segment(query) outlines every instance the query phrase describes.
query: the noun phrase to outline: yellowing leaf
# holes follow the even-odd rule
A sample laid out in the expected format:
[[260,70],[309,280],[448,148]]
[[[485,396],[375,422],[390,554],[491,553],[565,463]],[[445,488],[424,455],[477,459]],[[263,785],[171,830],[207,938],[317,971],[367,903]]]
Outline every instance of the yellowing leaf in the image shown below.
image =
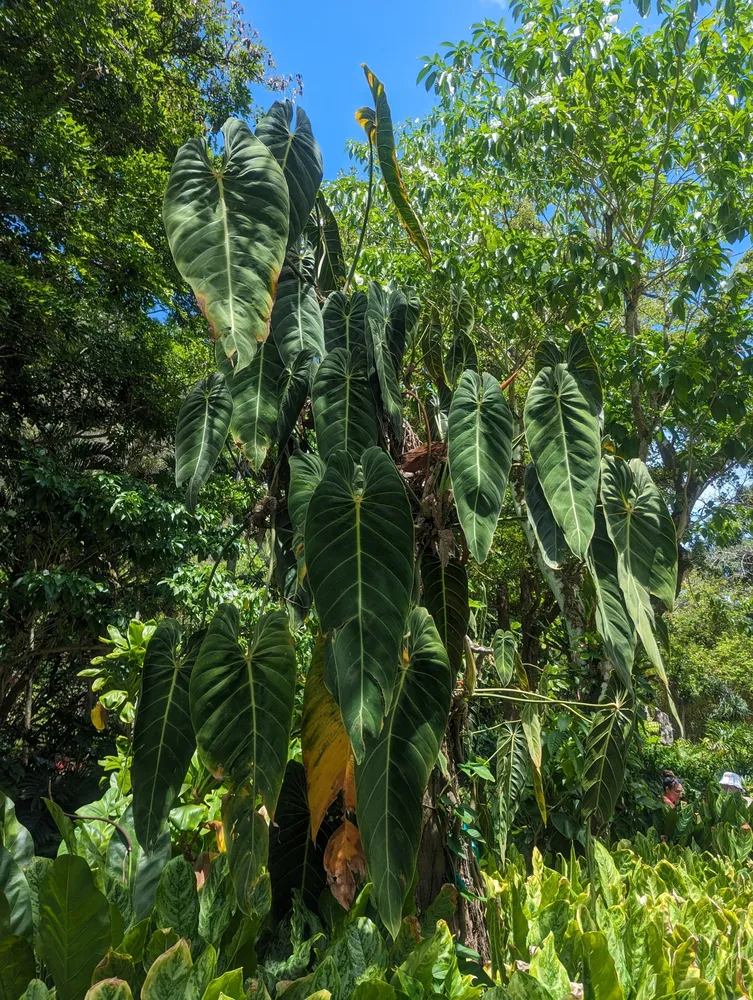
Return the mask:
[[91,711],[91,720],[94,726],[98,731],[102,731],[106,728],[109,718],[109,714],[106,708],[98,701]]

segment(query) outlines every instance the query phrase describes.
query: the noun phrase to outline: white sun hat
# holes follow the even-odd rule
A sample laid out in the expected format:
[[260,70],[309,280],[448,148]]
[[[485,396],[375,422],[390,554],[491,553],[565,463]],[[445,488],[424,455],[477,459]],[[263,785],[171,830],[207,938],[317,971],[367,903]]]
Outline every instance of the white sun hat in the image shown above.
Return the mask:
[[720,786],[726,790],[743,792],[743,784],[740,775],[732,772],[725,772],[719,782]]

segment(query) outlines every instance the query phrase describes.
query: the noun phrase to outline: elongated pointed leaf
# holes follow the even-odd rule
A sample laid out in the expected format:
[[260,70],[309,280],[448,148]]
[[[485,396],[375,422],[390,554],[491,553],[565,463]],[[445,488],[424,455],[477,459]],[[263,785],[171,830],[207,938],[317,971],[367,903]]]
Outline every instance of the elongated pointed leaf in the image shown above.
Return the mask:
[[256,807],[256,796],[246,787],[235,791],[226,803],[223,812],[223,830],[227,851],[229,868],[237,902],[242,912],[251,915],[254,911],[255,890],[259,882],[259,877],[267,864],[269,848],[269,833],[267,823]]
[[515,658],[517,654],[517,641],[515,636],[511,631],[497,630],[493,637],[494,660],[501,687],[506,687],[510,684],[515,668]]
[[228,381],[233,403],[231,430],[237,444],[241,446],[252,469],[258,471],[264,462],[269,448],[276,440],[279,412],[279,388],[284,369],[277,347],[273,340],[269,340],[259,348],[252,362]]
[[462,336],[470,336],[473,330],[475,322],[475,311],[472,298],[464,284],[460,283],[451,285],[450,294],[450,315],[452,326],[453,339]]
[[[291,629],[295,631],[302,626],[311,607],[312,599],[308,583],[299,567],[299,558],[295,548],[299,545],[299,537],[293,528],[288,511],[278,508],[274,516],[275,531],[274,538],[274,578],[281,595],[285,599],[291,622]],[[303,553],[301,544],[301,562]]]
[[523,706],[521,720],[532,768],[532,773],[534,794],[544,825],[547,821],[547,811],[544,796],[542,773],[542,753],[541,722],[536,705],[529,703]]
[[341,239],[336,219],[320,190],[317,195],[315,209],[311,216],[313,224],[307,228],[307,234],[315,249],[315,270],[317,284],[320,290],[324,292],[340,289],[346,284],[347,272],[343,255]]
[[326,351],[333,351],[338,348],[344,348],[349,351],[357,347],[366,349],[366,338],[365,329],[368,298],[364,292],[357,291],[348,298],[343,291],[335,291],[328,296],[322,311]]
[[415,608],[410,612],[406,651],[400,669],[392,707],[377,741],[368,751],[363,763],[356,765],[355,774],[359,827],[373,887],[372,896],[381,918],[394,938],[399,933],[405,898],[412,883],[422,826],[422,799],[444,735],[451,702],[453,675],[445,649],[429,612],[423,608]]
[[[272,336],[285,366],[292,366],[301,351],[310,351],[320,360],[324,355],[324,333],[322,317],[313,283],[302,280],[299,274],[306,276],[307,270],[298,269],[298,274],[287,263],[282,270],[271,320]],[[308,264],[313,270],[313,259]]]
[[624,1000],[624,994],[606,935],[603,931],[588,931],[582,935],[584,998],[588,1000]]
[[560,364],[564,364],[566,359],[563,353],[557,345],[551,341],[543,341],[538,344],[535,352],[534,361],[534,367],[536,375],[543,369],[549,367],[553,368]]
[[307,452],[296,451],[290,458],[290,480],[288,502],[288,506],[294,529],[303,533],[310,501],[326,470],[326,464],[318,454]]
[[283,260],[288,234],[289,199],[284,174],[265,145],[253,135],[244,122],[229,118],[223,127],[225,143],[222,165],[214,166],[202,139],[190,139],[178,152],[172,168],[163,206],[163,219],[173,257],[181,275],[190,284],[210,327],[213,341],[222,337],[228,356],[237,354],[238,372],[251,362],[258,342],[266,340],[275,291]]
[[290,212],[288,244],[292,244],[303,232],[314,205],[323,174],[322,154],[314,137],[309,117],[299,105],[296,109],[295,131],[291,131],[294,106],[291,100],[276,101],[257,125],[256,135],[272,153],[283,171],[288,187]]
[[397,159],[391,115],[383,84],[375,76],[366,64],[362,64],[374,100],[376,115],[375,140],[380,168],[390,196],[410,239],[417,247],[429,266],[431,266],[431,254],[426,236],[420,221],[410,203]]
[[527,441],[543,493],[571,551],[580,559],[585,559],[594,529],[594,513],[599,479],[600,441],[598,417],[573,376],[561,364],[553,368],[544,368],[536,375],[527,397],[524,413]]
[[198,932],[199,910],[199,899],[196,881],[196,875],[190,862],[184,857],[178,856],[170,860],[162,871],[155,899],[155,915],[156,925],[161,928],[170,928],[181,937],[192,941],[196,939]]
[[148,851],[153,850],[185,777],[196,744],[190,715],[189,694],[190,675],[200,647],[200,641],[182,643],[182,628],[173,618],[160,622],[150,640],[144,660],[141,691],[135,723],[132,773],[134,826],[139,843]]
[[231,605],[222,605],[215,614],[201,648],[190,681],[191,712],[201,755],[212,773],[225,775],[234,784],[250,781],[252,788],[260,794],[269,815],[273,816],[287,758],[287,744],[292,718],[295,683],[295,656],[286,613],[279,610],[261,616],[245,652],[238,643],[239,611]]
[[611,818],[624,781],[628,742],[632,731],[633,703],[627,691],[618,684],[610,682],[606,697],[612,704],[600,710],[593,716],[587,741],[581,814],[584,820],[593,816],[598,826],[604,826]]
[[358,461],[365,450],[378,443],[379,429],[375,405],[368,374],[365,351],[357,348],[349,352],[341,347],[329,353],[319,367],[312,388],[312,409],[319,453],[325,461],[336,451],[345,451]]
[[21,936],[0,936],[0,1000],[18,1000],[35,974],[35,964],[33,951],[28,941]]
[[520,722],[506,722],[501,730],[497,747],[496,782],[499,826],[498,830],[500,854],[504,860],[506,851],[507,839],[518,809],[520,797],[528,779],[528,757],[526,737]]
[[222,373],[212,373],[208,379],[202,379],[191,389],[180,411],[176,432],[176,485],[180,486],[187,482],[186,505],[191,512],[195,509],[198,493],[210,476],[227,437],[233,411],[233,400]]
[[387,308],[389,320],[387,328],[387,339],[388,347],[395,369],[399,376],[402,370],[404,357],[411,344],[420,313],[420,304],[415,294],[415,290],[408,288],[401,288],[392,290],[388,299]]
[[311,837],[316,838],[326,811],[344,787],[350,749],[350,745],[338,706],[325,684],[324,673],[324,658],[325,640],[320,636],[316,642],[305,685],[301,726],[301,747],[307,785],[308,805],[310,812]]
[[324,852],[331,830],[326,824],[312,840],[312,822],[307,799],[306,777],[303,766],[298,761],[288,761],[274,824],[270,832],[269,868],[271,877],[274,914],[276,919],[280,919],[293,908],[293,893],[298,891],[303,904],[316,912],[320,893],[328,886],[323,864]]
[[594,359],[587,341],[584,335],[578,331],[572,335],[566,347],[565,358],[568,370],[576,380],[586,395],[590,395],[596,404],[597,410],[601,410],[603,403],[603,394],[599,369]]
[[552,998],[563,1000],[571,995],[570,979],[567,970],[558,957],[555,946],[554,935],[551,931],[545,939],[542,946],[536,951],[532,957],[530,972],[532,976],[546,988]]
[[470,552],[479,563],[483,563],[488,555],[505,493],[512,460],[512,415],[500,386],[490,374],[478,375],[467,370],[462,376],[450,408],[448,430],[448,461],[458,515]]
[[85,1000],[133,1000],[133,995],[128,982],[115,978],[102,980],[95,984],[86,994]]
[[110,916],[108,901],[95,886],[91,871],[83,858],[70,855],[64,855],[57,858],[41,886],[39,901],[40,910],[39,949],[56,988],[58,1000],[82,1000],[91,982],[93,970],[105,955],[110,945]]
[[338,702],[357,760],[363,760],[366,738],[377,736],[392,696],[398,656],[413,583],[413,520],[403,481],[389,457],[376,447],[364,452],[360,476],[351,457],[343,452],[334,454],[321,481],[310,500],[306,520],[304,545],[309,578],[323,631],[331,634],[334,674],[327,674],[327,684]]
[[446,378],[443,360],[444,356],[443,341],[443,332],[440,313],[436,307],[433,307],[423,321],[423,330],[420,343],[422,363],[431,379],[437,386],[445,384]]
[[174,1000],[182,996],[187,983],[192,963],[190,948],[186,940],[180,940],[155,960],[149,969],[141,991],[141,1000]]
[[477,351],[473,342],[467,334],[461,333],[453,338],[445,362],[445,368],[451,385],[455,386],[465,370],[477,372],[479,367]]
[[559,568],[569,552],[562,530],[556,522],[539,482],[534,464],[529,462],[525,472],[525,495],[528,519],[532,527],[543,559],[546,565],[554,569]]
[[440,558],[429,551],[425,551],[421,558],[421,573],[423,592],[423,602],[432,616],[449,658],[450,666],[455,674],[462,668],[465,636],[467,632],[470,613],[467,574],[465,568],[459,561],[452,558],[444,568]]
[[284,367],[278,383],[279,411],[276,434],[281,449],[286,445],[302,411],[310,391],[312,379],[316,369],[315,352],[308,350],[297,355],[291,365]]
[[371,282],[369,289],[368,303],[366,315],[366,331],[369,361],[375,370],[379,401],[386,416],[393,435],[398,444],[402,443],[403,425],[403,411],[397,373],[390,349],[390,327],[389,298],[377,282]]
[[20,936],[31,940],[32,930],[32,907],[30,889],[25,875],[9,851],[4,847],[0,846],[0,894],[5,896],[9,907],[9,923],[10,933],[15,936]]
[[14,802],[0,791],[0,842],[11,854],[19,866],[23,869],[29,864],[34,856],[34,845],[32,836],[28,829],[19,822],[16,815]]
[[607,531],[603,510],[599,507],[596,512],[595,529],[588,556],[588,564],[596,593],[596,624],[603,640],[607,655],[622,685],[629,691],[632,683],[632,671],[636,639],[635,629],[627,608],[622,590],[619,583],[618,560],[616,551]]

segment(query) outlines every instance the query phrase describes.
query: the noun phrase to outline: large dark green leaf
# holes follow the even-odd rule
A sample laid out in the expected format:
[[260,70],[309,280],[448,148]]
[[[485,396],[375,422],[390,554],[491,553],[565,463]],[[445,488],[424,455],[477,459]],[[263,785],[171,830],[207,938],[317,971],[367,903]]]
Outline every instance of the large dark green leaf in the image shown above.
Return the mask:
[[483,563],[489,552],[503,500],[511,465],[512,451],[512,414],[498,382],[487,372],[482,376],[467,370],[463,374],[453,397],[449,415],[448,434],[448,461],[458,515],[470,552],[479,563]]
[[182,629],[175,619],[166,619],[159,624],[149,642],[144,660],[141,690],[135,724],[132,772],[134,825],[139,843],[148,851],[153,850],[184,779],[195,748],[195,739],[190,716],[189,683],[191,672],[199,650],[200,640],[182,642]]
[[568,370],[574,377],[586,395],[590,395],[596,405],[597,410],[601,410],[603,403],[603,395],[600,374],[585,336],[580,332],[575,332],[567,343],[565,358]]
[[381,405],[387,417],[389,425],[398,444],[402,443],[403,425],[403,412],[397,372],[390,350],[390,327],[389,298],[378,282],[372,282],[369,287],[368,304],[366,314],[366,332],[369,360],[374,367]]
[[336,219],[320,190],[316,199],[316,205],[306,232],[315,250],[315,269],[317,284],[320,290],[324,292],[340,289],[345,285],[347,274],[339,230]]
[[633,708],[632,698],[624,688],[612,681],[607,690],[606,699],[614,704],[600,710],[593,716],[587,740],[581,813],[584,820],[593,816],[598,826],[603,826],[610,820],[620,793],[624,779],[628,742],[632,732]]
[[563,532],[555,520],[539,482],[534,464],[529,462],[525,472],[525,497],[528,517],[545,564],[551,568],[558,569],[568,554],[568,550]]
[[297,355],[291,365],[284,367],[278,385],[279,413],[276,434],[281,449],[287,444],[303,408],[310,389],[313,375],[316,369],[315,352],[308,350]]
[[9,905],[10,914],[9,921],[10,933],[15,936],[19,936],[30,939],[32,934],[32,907],[30,889],[25,875],[8,849],[0,845],[0,895],[4,895]]
[[290,220],[287,244],[292,244],[303,232],[314,205],[323,174],[323,166],[321,152],[313,134],[308,116],[299,105],[296,109],[295,132],[291,131],[294,106],[291,100],[276,101],[257,125],[256,135],[273,154],[283,171],[287,183],[290,207]]
[[387,308],[389,320],[387,330],[388,348],[396,371],[399,375],[402,369],[403,361],[406,351],[411,345],[420,313],[420,305],[413,289],[402,288],[392,290],[388,299]]
[[599,507],[596,512],[595,529],[588,556],[588,564],[596,594],[596,623],[603,640],[607,655],[621,683],[626,689],[630,689],[632,682],[632,670],[636,639],[634,626],[627,609],[624,596],[619,583],[618,562],[616,551],[607,531],[603,510]]
[[338,348],[344,348],[349,351],[356,347],[366,348],[365,326],[366,322],[367,297],[364,292],[357,291],[348,298],[343,291],[335,291],[328,296],[322,312],[326,351],[332,351]]
[[271,320],[271,332],[285,367],[291,367],[301,351],[310,351],[320,360],[324,355],[324,333],[322,317],[313,283],[301,279],[300,275],[306,277],[307,268],[295,270],[287,263],[282,270]]
[[403,481],[389,457],[377,447],[364,452],[360,471],[347,453],[334,453],[321,481],[310,500],[305,525],[305,552],[310,582],[323,631],[329,635],[332,645],[326,683],[337,700],[358,761],[363,759],[367,737],[377,737],[392,696],[398,656],[413,583],[413,520]]
[[286,602],[291,621],[291,628],[295,630],[302,626],[311,607],[312,599],[308,583],[301,574],[296,548],[300,543],[299,537],[293,528],[288,511],[278,508],[274,516],[274,569],[275,581],[279,590]]
[[290,479],[288,501],[288,507],[292,523],[296,532],[303,533],[310,500],[325,473],[326,465],[318,454],[307,452],[296,451],[290,458]]
[[421,556],[421,574],[423,590],[423,601],[433,618],[448,655],[451,668],[456,673],[461,667],[463,662],[464,642],[467,631],[470,614],[467,573],[464,566],[457,559],[451,559],[445,567],[440,558],[427,550]]
[[311,835],[311,819],[307,797],[306,776],[302,764],[291,760],[287,765],[274,824],[270,832],[269,867],[272,883],[273,906],[276,919],[281,919],[293,906],[293,891],[301,892],[301,901],[312,911],[317,911],[319,894],[328,886],[323,863],[324,851],[332,828],[325,824],[319,828],[315,842]]
[[163,205],[163,219],[171,250],[180,274],[191,286],[210,327],[213,341],[222,337],[228,355],[238,354],[236,368],[240,371],[254,358],[257,342],[266,340],[276,284],[281,270],[288,234],[289,199],[285,178],[273,155],[242,121],[230,118],[223,127],[225,142],[222,165],[214,165],[202,138],[191,139],[179,150],[172,167]]
[[543,369],[549,367],[553,368],[560,364],[564,364],[566,359],[559,347],[553,341],[543,341],[538,344],[535,352],[534,361],[534,369],[536,374]]
[[503,688],[509,685],[515,670],[515,659],[517,655],[517,641],[515,636],[511,631],[497,630],[493,637],[494,662],[500,682]]
[[280,401],[279,392],[284,369],[276,344],[270,339],[260,347],[250,365],[226,380],[234,403],[231,421],[231,432],[237,444],[241,446],[252,469],[259,471],[265,459],[269,448],[274,442],[277,434]]
[[376,125],[375,132],[376,146],[380,168],[388,191],[411,241],[416,245],[429,266],[431,266],[431,254],[426,236],[420,221],[410,203],[397,159],[391,115],[383,85],[366,65],[362,64],[374,100]]
[[0,1000],[18,1000],[35,974],[35,966],[34,955],[30,945],[25,938],[17,936],[0,936]]
[[504,860],[506,851],[507,839],[518,809],[521,794],[527,782],[528,774],[528,755],[526,738],[521,722],[505,722],[498,739],[496,773],[496,783],[499,827],[498,831],[500,854]]
[[424,318],[423,327],[420,343],[423,365],[434,384],[438,386],[445,384],[446,379],[443,360],[443,332],[441,318],[439,311],[435,306],[430,311]]
[[562,364],[551,368],[544,368],[536,375],[527,397],[524,413],[527,441],[543,493],[571,551],[580,559],[585,559],[593,532],[601,447],[598,418],[591,403],[583,393],[576,380]]
[[186,505],[190,511],[194,510],[199,490],[209,478],[227,437],[233,413],[233,400],[222,373],[212,373],[208,379],[200,379],[188,394],[179,414],[176,432],[176,485],[180,486],[187,481]]
[[474,343],[467,334],[461,333],[453,338],[445,362],[445,367],[450,383],[454,386],[466,370],[478,371],[479,365],[477,352]]
[[155,900],[155,925],[161,929],[170,928],[181,937],[194,941],[197,937],[199,917],[199,899],[196,881],[196,874],[190,862],[184,856],[177,856],[169,861],[161,873]]
[[319,453],[325,461],[336,451],[347,451],[357,462],[366,449],[378,443],[379,429],[375,406],[367,369],[366,356],[363,350],[355,349],[349,352],[342,348],[335,348],[319,366],[312,389],[312,409]]
[[56,859],[40,888],[40,913],[39,946],[42,957],[56,987],[58,1000],[83,1000],[91,982],[93,970],[106,954],[110,944],[110,919],[109,906],[105,897],[95,886],[92,874],[84,858],[64,854]]
[[473,331],[475,320],[475,311],[472,298],[466,287],[462,283],[452,284],[450,291],[450,314],[453,337],[455,338],[463,335],[470,336]]
[[233,605],[222,605],[213,618],[195,664],[190,681],[191,712],[200,753],[212,773],[222,775],[235,784],[250,782],[254,790],[259,793],[270,816],[274,813],[287,757],[287,744],[292,718],[295,683],[295,656],[286,613],[281,611],[270,612],[260,618],[246,652],[239,643],[239,612]]
[[408,622],[407,649],[400,668],[391,709],[376,743],[370,747],[362,764],[356,764],[355,775],[359,827],[373,887],[372,894],[380,916],[394,938],[399,932],[406,895],[412,883],[422,826],[422,802],[430,772],[436,760],[444,733],[451,702],[453,677],[446,651],[429,612],[422,607],[411,610]]

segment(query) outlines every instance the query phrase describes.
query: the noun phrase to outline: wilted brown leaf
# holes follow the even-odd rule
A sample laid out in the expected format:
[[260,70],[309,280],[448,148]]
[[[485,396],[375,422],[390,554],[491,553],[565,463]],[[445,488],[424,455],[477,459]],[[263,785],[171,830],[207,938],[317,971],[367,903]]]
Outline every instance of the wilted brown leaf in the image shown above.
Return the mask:
[[353,823],[346,819],[340,827],[333,833],[328,842],[324,857],[324,865],[332,894],[345,909],[349,909],[355,897],[357,888],[356,881],[362,881],[366,875],[366,861],[358,829]]

